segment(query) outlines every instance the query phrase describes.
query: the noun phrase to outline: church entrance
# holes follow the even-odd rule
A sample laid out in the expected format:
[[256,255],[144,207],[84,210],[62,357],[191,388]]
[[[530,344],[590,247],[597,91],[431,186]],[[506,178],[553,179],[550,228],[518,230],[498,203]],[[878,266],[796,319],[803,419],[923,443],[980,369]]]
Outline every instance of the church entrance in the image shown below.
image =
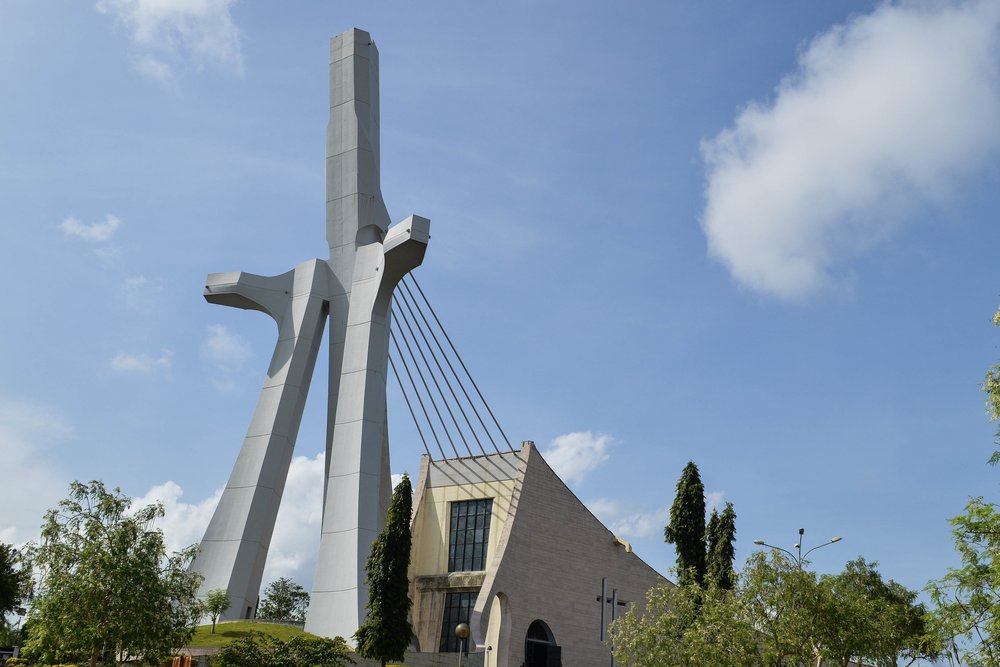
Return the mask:
[[562,667],[561,656],[561,647],[556,644],[554,636],[546,623],[540,620],[535,620],[530,625],[526,634],[525,645],[525,667]]

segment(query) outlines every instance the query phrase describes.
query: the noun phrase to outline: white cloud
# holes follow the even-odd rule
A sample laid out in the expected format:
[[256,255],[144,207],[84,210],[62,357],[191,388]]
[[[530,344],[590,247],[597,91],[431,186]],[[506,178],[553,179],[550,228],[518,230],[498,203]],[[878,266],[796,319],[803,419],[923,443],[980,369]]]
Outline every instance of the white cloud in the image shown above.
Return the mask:
[[706,509],[706,514],[710,515],[713,510],[719,510],[723,508],[724,504],[725,491],[710,491],[705,493]]
[[792,301],[844,281],[836,276],[839,265],[880,243],[919,205],[944,203],[960,176],[976,168],[1000,146],[1000,78],[998,74],[998,31],[1000,3],[983,0],[947,3],[908,2],[883,4],[870,14],[859,15],[815,38],[800,54],[797,73],[782,80],[769,103],[752,102],[738,114],[732,126],[701,145],[707,167],[706,204],[701,222],[712,256],[723,262],[739,284]]
[[665,507],[650,511],[637,510],[623,507],[619,501],[606,498],[597,498],[586,503],[588,507],[615,535],[633,539],[639,539],[662,533],[664,527],[669,519],[669,510]]
[[176,81],[172,70],[168,64],[156,58],[149,56],[139,58],[136,62],[134,66],[137,71],[148,78],[165,85],[173,85]]
[[252,351],[248,342],[240,336],[227,330],[223,325],[217,324],[207,326],[207,334],[200,346],[200,355],[202,359],[212,365],[216,371],[211,380],[216,389],[223,393],[233,393],[239,390],[242,385],[234,376],[252,356]]
[[172,352],[164,351],[158,358],[145,354],[136,355],[123,352],[113,358],[110,365],[113,371],[123,373],[132,373],[144,375],[151,375],[159,373],[169,377],[172,366]]
[[109,214],[105,216],[104,222],[87,224],[72,216],[65,218],[60,225],[60,229],[67,235],[78,237],[89,242],[106,242],[111,239],[121,224],[121,220],[115,216]]
[[175,552],[200,542],[221,496],[222,489],[217,490],[212,496],[196,503],[185,503],[180,500],[183,495],[183,490],[176,482],[169,481],[153,487],[145,495],[133,499],[133,508],[140,508],[156,502],[162,503],[164,507],[164,517],[158,521],[157,525],[163,532],[168,551]]
[[68,478],[50,462],[60,460],[49,449],[72,436],[74,428],[59,412],[46,405],[20,400],[11,400],[0,396],[0,459],[3,463],[3,479],[0,485],[0,541],[19,545],[38,536],[45,512],[56,505],[63,497],[68,485]]
[[586,475],[608,459],[610,449],[615,441],[610,435],[596,434],[588,431],[570,433],[556,437],[543,453],[544,458],[560,478],[568,484],[582,482]]
[[96,7],[99,12],[113,17],[115,21],[126,28],[138,54],[135,66],[140,73],[159,82],[170,83],[174,81],[173,66],[188,57],[198,66],[205,64],[221,65],[241,74],[243,70],[241,32],[234,22],[230,10],[236,0],[98,0]]
[[[279,577],[289,577],[310,591],[318,554],[323,504],[324,453],[320,452],[313,457],[297,456],[292,459],[272,537],[261,588]],[[134,499],[133,507],[144,506],[156,502],[164,503],[165,516],[157,526],[163,530],[168,549],[175,551],[200,542],[222,495],[222,487],[205,500],[189,503],[182,502],[183,489],[174,481],[168,481],[150,489],[144,496]],[[393,479],[402,477],[394,474]]]
[[264,584],[284,575],[311,587],[319,546],[323,505],[324,469],[324,453],[320,452],[314,457],[296,456],[291,464],[264,573]]
[[[309,588],[314,572],[321,528],[324,464],[324,453],[319,453],[315,457],[297,456],[292,459],[270,547],[264,574],[264,584],[283,576],[287,576]],[[164,503],[165,515],[159,525],[171,550],[177,550],[200,542],[224,490],[219,489],[209,498],[191,503],[182,502],[183,489],[172,480],[151,488],[143,497],[134,500],[135,507],[157,502]]]
[[249,344],[240,336],[227,330],[223,325],[216,324],[207,326],[208,332],[200,347],[201,358],[220,368],[227,369],[234,369],[239,367],[251,357],[251,349]]
[[159,294],[163,292],[163,287],[162,283],[150,281],[143,275],[126,277],[119,287],[119,294],[127,307],[137,312],[146,313],[152,311],[151,304]]

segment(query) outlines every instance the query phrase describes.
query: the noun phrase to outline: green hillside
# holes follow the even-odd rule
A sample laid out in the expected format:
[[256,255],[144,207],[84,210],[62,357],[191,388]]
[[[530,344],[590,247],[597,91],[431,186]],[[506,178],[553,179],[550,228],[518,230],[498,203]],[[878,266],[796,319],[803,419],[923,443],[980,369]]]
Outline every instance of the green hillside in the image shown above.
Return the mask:
[[296,627],[279,624],[248,620],[222,623],[217,624],[215,633],[213,635],[211,624],[199,626],[189,646],[196,647],[207,647],[222,646],[247,635],[252,631],[264,633],[285,641],[297,636],[315,636]]

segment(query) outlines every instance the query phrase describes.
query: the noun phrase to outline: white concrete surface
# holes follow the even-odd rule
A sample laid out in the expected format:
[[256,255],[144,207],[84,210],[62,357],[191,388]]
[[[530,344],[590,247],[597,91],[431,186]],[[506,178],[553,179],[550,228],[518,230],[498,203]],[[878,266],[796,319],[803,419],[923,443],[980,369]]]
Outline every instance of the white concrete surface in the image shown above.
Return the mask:
[[321,339],[324,321],[329,315],[330,351],[326,469],[321,545],[306,629],[319,635],[351,637],[364,618],[367,601],[364,569],[372,540],[383,525],[391,491],[385,397],[391,300],[396,283],[409,271],[421,264],[429,238],[429,220],[414,215],[391,228],[380,189],[379,154],[378,54],[369,34],[354,28],[330,41],[330,119],[327,132],[327,231],[330,259],[306,261],[287,273],[272,277],[241,273],[210,274],[204,294],[209,302],[265,312],[278,322],[278,340],[244,443],[192,568],[205,576],[201,593],[218,588],[228,589],[232,605],[225,619],[244,618],[255,609],[269,545]]

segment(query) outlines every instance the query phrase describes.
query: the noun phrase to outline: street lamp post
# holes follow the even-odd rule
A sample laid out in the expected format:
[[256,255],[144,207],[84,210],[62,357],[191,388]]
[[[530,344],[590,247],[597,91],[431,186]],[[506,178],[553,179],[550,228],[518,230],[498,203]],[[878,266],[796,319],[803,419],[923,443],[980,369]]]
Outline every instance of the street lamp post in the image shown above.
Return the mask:
[[462,659],[464,651],[465,641],[469,636],[470,629],[467,623],[459,623],[455,629],[455,634],[460,640],[460,646],[458,667],[462,667]]
[[754,540],[754,544],[763,546],[783,552],[792,558],[796,563],[801,571],[804,560],[809,554],[818,549],[843,540],[841,537],[834,537],[828,541],[812,548],[808,550],[803,555],[802,548],[804,533],[804,528],[800,528],[798,532],[798,541],[794,546],[796,553],[790,551],[781,547],[769,544],[760,539]]

